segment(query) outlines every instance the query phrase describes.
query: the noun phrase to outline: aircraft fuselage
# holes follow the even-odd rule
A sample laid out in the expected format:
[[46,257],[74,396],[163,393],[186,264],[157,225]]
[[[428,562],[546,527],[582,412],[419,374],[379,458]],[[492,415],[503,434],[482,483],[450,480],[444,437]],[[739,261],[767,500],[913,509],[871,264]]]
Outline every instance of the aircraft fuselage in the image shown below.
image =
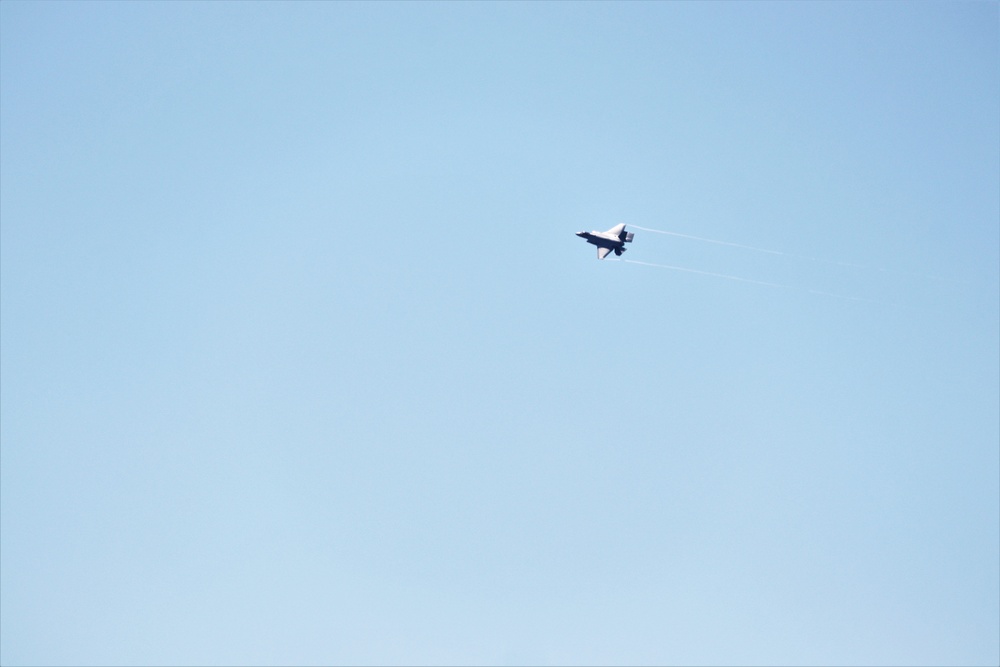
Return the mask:
[[613,251],[616,256],[620,256],[625,250],[624,243],[630,243],[633,238],[633,233],[625,231],[625,224],[622,223],[605,232],[591,231],[593,232],[580,232],[576,233],[577,236],[583,238],[590,244],[597,246],[598,250],[598,258],[603,259]]
[[624,251],[624,241],[614,236],[599,232],[577,232],[577,236],[585,239],[587,242],[596,246],[606,248],[617,251]]

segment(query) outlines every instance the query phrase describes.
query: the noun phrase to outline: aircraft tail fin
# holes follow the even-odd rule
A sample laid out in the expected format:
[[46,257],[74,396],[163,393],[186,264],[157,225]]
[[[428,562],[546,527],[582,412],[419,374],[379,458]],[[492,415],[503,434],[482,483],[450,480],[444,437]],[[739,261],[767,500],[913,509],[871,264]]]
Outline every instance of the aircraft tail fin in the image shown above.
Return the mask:
[[610,232],[612,234],[618,238],[622,242],[631,242],[633,237],[633,233],[625,231],[625,224],[623,223],[614,227]]

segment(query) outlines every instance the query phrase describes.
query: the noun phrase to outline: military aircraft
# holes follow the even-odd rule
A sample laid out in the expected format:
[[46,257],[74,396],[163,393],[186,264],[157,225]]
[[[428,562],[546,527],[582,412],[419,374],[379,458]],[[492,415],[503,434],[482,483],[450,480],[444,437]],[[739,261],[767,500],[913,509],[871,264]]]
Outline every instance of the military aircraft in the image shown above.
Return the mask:
[[623,244],[632,242],[633,238],[633,233],[624,231],[625,227],[624,223],[617,225],[606,232],[577,232],[577,236],[583,238],[589,243],[597,246],[597,253],[598,259],[604,259],[607,255],[613,251],[616,256],[620,256],[626,249]]

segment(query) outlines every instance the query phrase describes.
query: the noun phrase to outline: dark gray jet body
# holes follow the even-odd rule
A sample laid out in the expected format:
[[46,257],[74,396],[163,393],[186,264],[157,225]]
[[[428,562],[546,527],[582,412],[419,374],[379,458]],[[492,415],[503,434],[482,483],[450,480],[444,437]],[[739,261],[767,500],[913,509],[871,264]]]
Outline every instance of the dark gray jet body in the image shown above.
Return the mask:
[[617,225],[606,232],[579,232],[575,235],[585,239],[589,243],[597,246],[597,251],[598,259],[604,259],[607,255],[613,251],[616,256],[620,256],[626,249],[623,244],[632,242],[634,234],[630,232],[625,232],[625,223]]

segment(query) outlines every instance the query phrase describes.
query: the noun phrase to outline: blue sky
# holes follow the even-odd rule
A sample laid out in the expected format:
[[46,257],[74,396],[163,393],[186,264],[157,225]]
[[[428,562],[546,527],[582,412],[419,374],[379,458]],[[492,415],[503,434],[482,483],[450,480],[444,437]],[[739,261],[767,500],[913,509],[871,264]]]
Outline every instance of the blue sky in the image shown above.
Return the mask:
[[[1000,24],[997,3],[201,3],[27,3],[4,1],[0,6],[0,654],[2,664],[998,664],[1000,652]],[[573,233],[621,223],[781,252],[777,254],[639,230],[623,262],[602,261]]]

